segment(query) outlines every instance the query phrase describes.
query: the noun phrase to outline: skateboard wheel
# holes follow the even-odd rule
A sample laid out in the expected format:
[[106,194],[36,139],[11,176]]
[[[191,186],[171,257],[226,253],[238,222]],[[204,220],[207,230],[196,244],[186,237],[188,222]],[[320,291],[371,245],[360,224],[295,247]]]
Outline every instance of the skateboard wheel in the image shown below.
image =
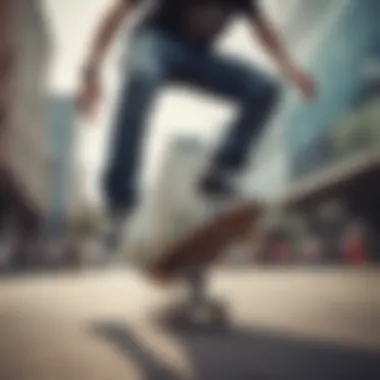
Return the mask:
[[209,317],[211,322],[219,325],[223,325],[227,324],[228,318],[228,314],[225,305],[224,305],[220,303],[215,303],[211,305],[210,306],[211,310],[210,311],[210,315]]
[[197,307],[189,307],[187,311],[187,316],[194,322],[200,325],[225,325],[227,322],[227,313],[226,309],[223,304],[213,301],[209,301],[204,304]]

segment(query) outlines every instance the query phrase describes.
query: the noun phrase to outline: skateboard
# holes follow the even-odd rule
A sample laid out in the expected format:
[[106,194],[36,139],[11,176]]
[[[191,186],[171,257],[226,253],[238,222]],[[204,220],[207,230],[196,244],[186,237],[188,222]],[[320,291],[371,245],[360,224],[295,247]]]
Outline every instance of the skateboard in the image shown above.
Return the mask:
[[180,318],[191,320],[199,319],[204,321],[225,323],[227,318],[226,309],[221,302],[207,298],[207,286],[208,270],[212,265],[225,251],[230,245],[246,237],[260,216],[262,209],[258,203],[248,202],[243,202],[226,210],[219,212],[206,223],[175,244],[152,263],[146,271],[146,275],[152,280],[160,284],[170,284],[176,281],[182,281],[187,285],[189,297],[183,305],[177,308],[176,313]]

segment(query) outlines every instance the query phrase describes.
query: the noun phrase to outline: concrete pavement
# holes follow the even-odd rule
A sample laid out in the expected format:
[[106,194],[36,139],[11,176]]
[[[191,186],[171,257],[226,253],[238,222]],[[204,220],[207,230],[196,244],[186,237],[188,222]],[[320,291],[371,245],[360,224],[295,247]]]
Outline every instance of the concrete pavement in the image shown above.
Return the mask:
[[209,328],[199,330],[178,328],[170,320],[158,318],[174,299],[175,289],[161,289],[154,286],[134,272],[126,270],[66,274],[4,280],[0,282],[0,380],[40,380],[199,379],[203,380],[338,379],[380,379],[380,277],[378,271],[365,269],[353,271],[331,270],[258,270],[248,270],[219,270],[212,275],[211,291],[226,300],[230,308],[231,326],[226,331]]

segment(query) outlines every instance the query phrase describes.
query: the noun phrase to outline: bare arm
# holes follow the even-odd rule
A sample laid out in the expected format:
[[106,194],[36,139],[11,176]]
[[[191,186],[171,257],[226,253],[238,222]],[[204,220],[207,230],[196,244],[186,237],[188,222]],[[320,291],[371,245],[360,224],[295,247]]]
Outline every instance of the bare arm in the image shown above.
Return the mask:
[[114,0],[114,4],[108,11],[103,18],[98,28],[94,39],[90,48],[88,57],[85,63],[83,75],[80,81],[77,97],[77,108],[80,115],[86,117],[93,116],[96,110],[102,94],[102,87],[99,73],[106,54],[116,34],[124,19],[130,12],[132,5],[136,0]]
[[280,33],[276,29],[272,22],[267,17],[262,10],[261,10],[256,13],[253,23],[257,36],[260,42],[267,51],[275,60],[283,73],[292,83],[296,85],[299,89],[307,98],[312,99],[316,96],[316,85],[312,77],[305,73],[295,61],[294,61],[285,44]]
[[89,52],[89,56],[87,60],[86,67],[87,69],[98,70],[103,62],[107,52],[112,42],[115,35],[125,18],[129,13],[132,5],[132,0],[116,0],[113,5],[104,16],[97,30]]
[[283,40],[281,34],[277,30],[273,24],[268,18],[262,10],[259,11],[257,15],[253,24],[259,41],[262,45],[267,51],[276,61],[280,67],[286,75],[290,74],[296,65],[293,61],[291,56]]

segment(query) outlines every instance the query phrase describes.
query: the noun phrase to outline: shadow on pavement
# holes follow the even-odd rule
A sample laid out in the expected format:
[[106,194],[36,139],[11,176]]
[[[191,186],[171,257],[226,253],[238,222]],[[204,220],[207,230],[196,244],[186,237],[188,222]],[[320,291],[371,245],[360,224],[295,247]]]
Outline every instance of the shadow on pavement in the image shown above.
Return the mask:
[[[374,352],[298,339],[289,335],[250,329],[245,330],[231,327],[227,329],[202,328],[198,330],[194,328],[187,329],[168,319],[160,322],[165,330],[175,334],[183,346],[196,375],[195,380],[319,380],[380,380],[380,352]],[[104,339],[119,349],[123,354],[136,361],[148,380],[172,380],[181,378],[165,363],[161,362],[154,357],[154,353],[137,340],[132,330],[125,325],[114,322],[103,322],[91,327],[96,335]]]
[[97,336],[103,338],[118,349],[125,355],[136,362],[144,374],[144,379],[151,380],[177,380],[178,376],[169,366],[156,359],[153,354],[148,348],[143,346],[136,338],[134,333],[125,326],[117,323],[100,323],[93,326],[93,330]]

